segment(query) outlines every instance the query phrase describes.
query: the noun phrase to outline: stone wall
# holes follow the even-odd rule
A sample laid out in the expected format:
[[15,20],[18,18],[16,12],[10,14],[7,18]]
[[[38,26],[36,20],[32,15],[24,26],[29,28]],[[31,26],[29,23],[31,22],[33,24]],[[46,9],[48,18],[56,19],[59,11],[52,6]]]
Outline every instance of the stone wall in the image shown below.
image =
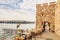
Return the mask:
[[56,7],[55,14],[55,29],[56,35],[57,33],[60,37],[60,0],[58,0]]
[[50,2],[48,6],[48,3],[38,4],[36,6],[36,28],[39,29],[43,30],[43,22],[45,21],[50,23],[50,27],[51,31],[55,31],[55,4],[56,6],[55,2],[51,2],[51,4]]

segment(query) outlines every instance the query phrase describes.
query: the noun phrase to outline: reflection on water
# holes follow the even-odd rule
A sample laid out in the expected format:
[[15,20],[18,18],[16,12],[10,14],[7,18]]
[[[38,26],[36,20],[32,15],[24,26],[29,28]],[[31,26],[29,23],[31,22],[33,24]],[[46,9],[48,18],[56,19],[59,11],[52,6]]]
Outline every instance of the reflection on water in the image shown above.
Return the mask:
[[[16,29],[17,24],[6,24],[0,23],[0,29],[6,28],[9,29]],[[21,24],[19,28],[20,29],[25,29],[23,30],[27,29],[30,29],[35,27],[35,24]]]

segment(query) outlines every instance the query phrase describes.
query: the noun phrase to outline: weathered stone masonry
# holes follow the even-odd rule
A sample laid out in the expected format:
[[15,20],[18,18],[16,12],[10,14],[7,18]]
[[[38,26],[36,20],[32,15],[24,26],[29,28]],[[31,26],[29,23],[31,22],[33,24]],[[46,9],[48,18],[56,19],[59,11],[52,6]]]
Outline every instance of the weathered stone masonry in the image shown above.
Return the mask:
[[50,2],[48,6],[48,3],[38,4],[36,6],[36,27],[37,29],[41,29],[42,32],[43,28],[43,22],[49,22],[50,24],[50,31],[55,31],[55,6],[56,6],[55,2],[51,2],[51,4]]

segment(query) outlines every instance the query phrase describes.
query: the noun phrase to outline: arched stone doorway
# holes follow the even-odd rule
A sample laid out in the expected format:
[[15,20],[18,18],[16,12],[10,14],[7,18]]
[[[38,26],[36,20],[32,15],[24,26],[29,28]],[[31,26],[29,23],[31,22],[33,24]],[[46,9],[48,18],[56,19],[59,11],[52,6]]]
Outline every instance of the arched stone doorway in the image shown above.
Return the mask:
[[43,31],[50,31],[50,22],[44,21],[43,24]]
[[43,21],[41,24],[40,28],[42,28],[42,32],[46,31],[47,32],[55,32],[55,23],[53,21],[53,24],[51,20],[50,22],[48,21]]

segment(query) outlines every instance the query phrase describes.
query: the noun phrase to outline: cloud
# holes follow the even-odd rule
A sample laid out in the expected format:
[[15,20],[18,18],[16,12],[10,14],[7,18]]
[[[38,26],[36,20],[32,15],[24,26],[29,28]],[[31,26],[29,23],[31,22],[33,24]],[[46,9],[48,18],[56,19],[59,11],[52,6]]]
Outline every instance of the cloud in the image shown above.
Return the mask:
[[[0,9],[0,20],[15,20],[28,21],[35,21],[35,14],[33,14],[33,13],[22,10],[20,11],[9,10],[5,9]],[[23,13],[23,11],[24,11],[24,12]]]
[[0,0],[0,5],[1,9],[3,6],[3,8],[12,9],[19,9],[20,8],[19,4],[20,4],[24,1],[22,0]]

